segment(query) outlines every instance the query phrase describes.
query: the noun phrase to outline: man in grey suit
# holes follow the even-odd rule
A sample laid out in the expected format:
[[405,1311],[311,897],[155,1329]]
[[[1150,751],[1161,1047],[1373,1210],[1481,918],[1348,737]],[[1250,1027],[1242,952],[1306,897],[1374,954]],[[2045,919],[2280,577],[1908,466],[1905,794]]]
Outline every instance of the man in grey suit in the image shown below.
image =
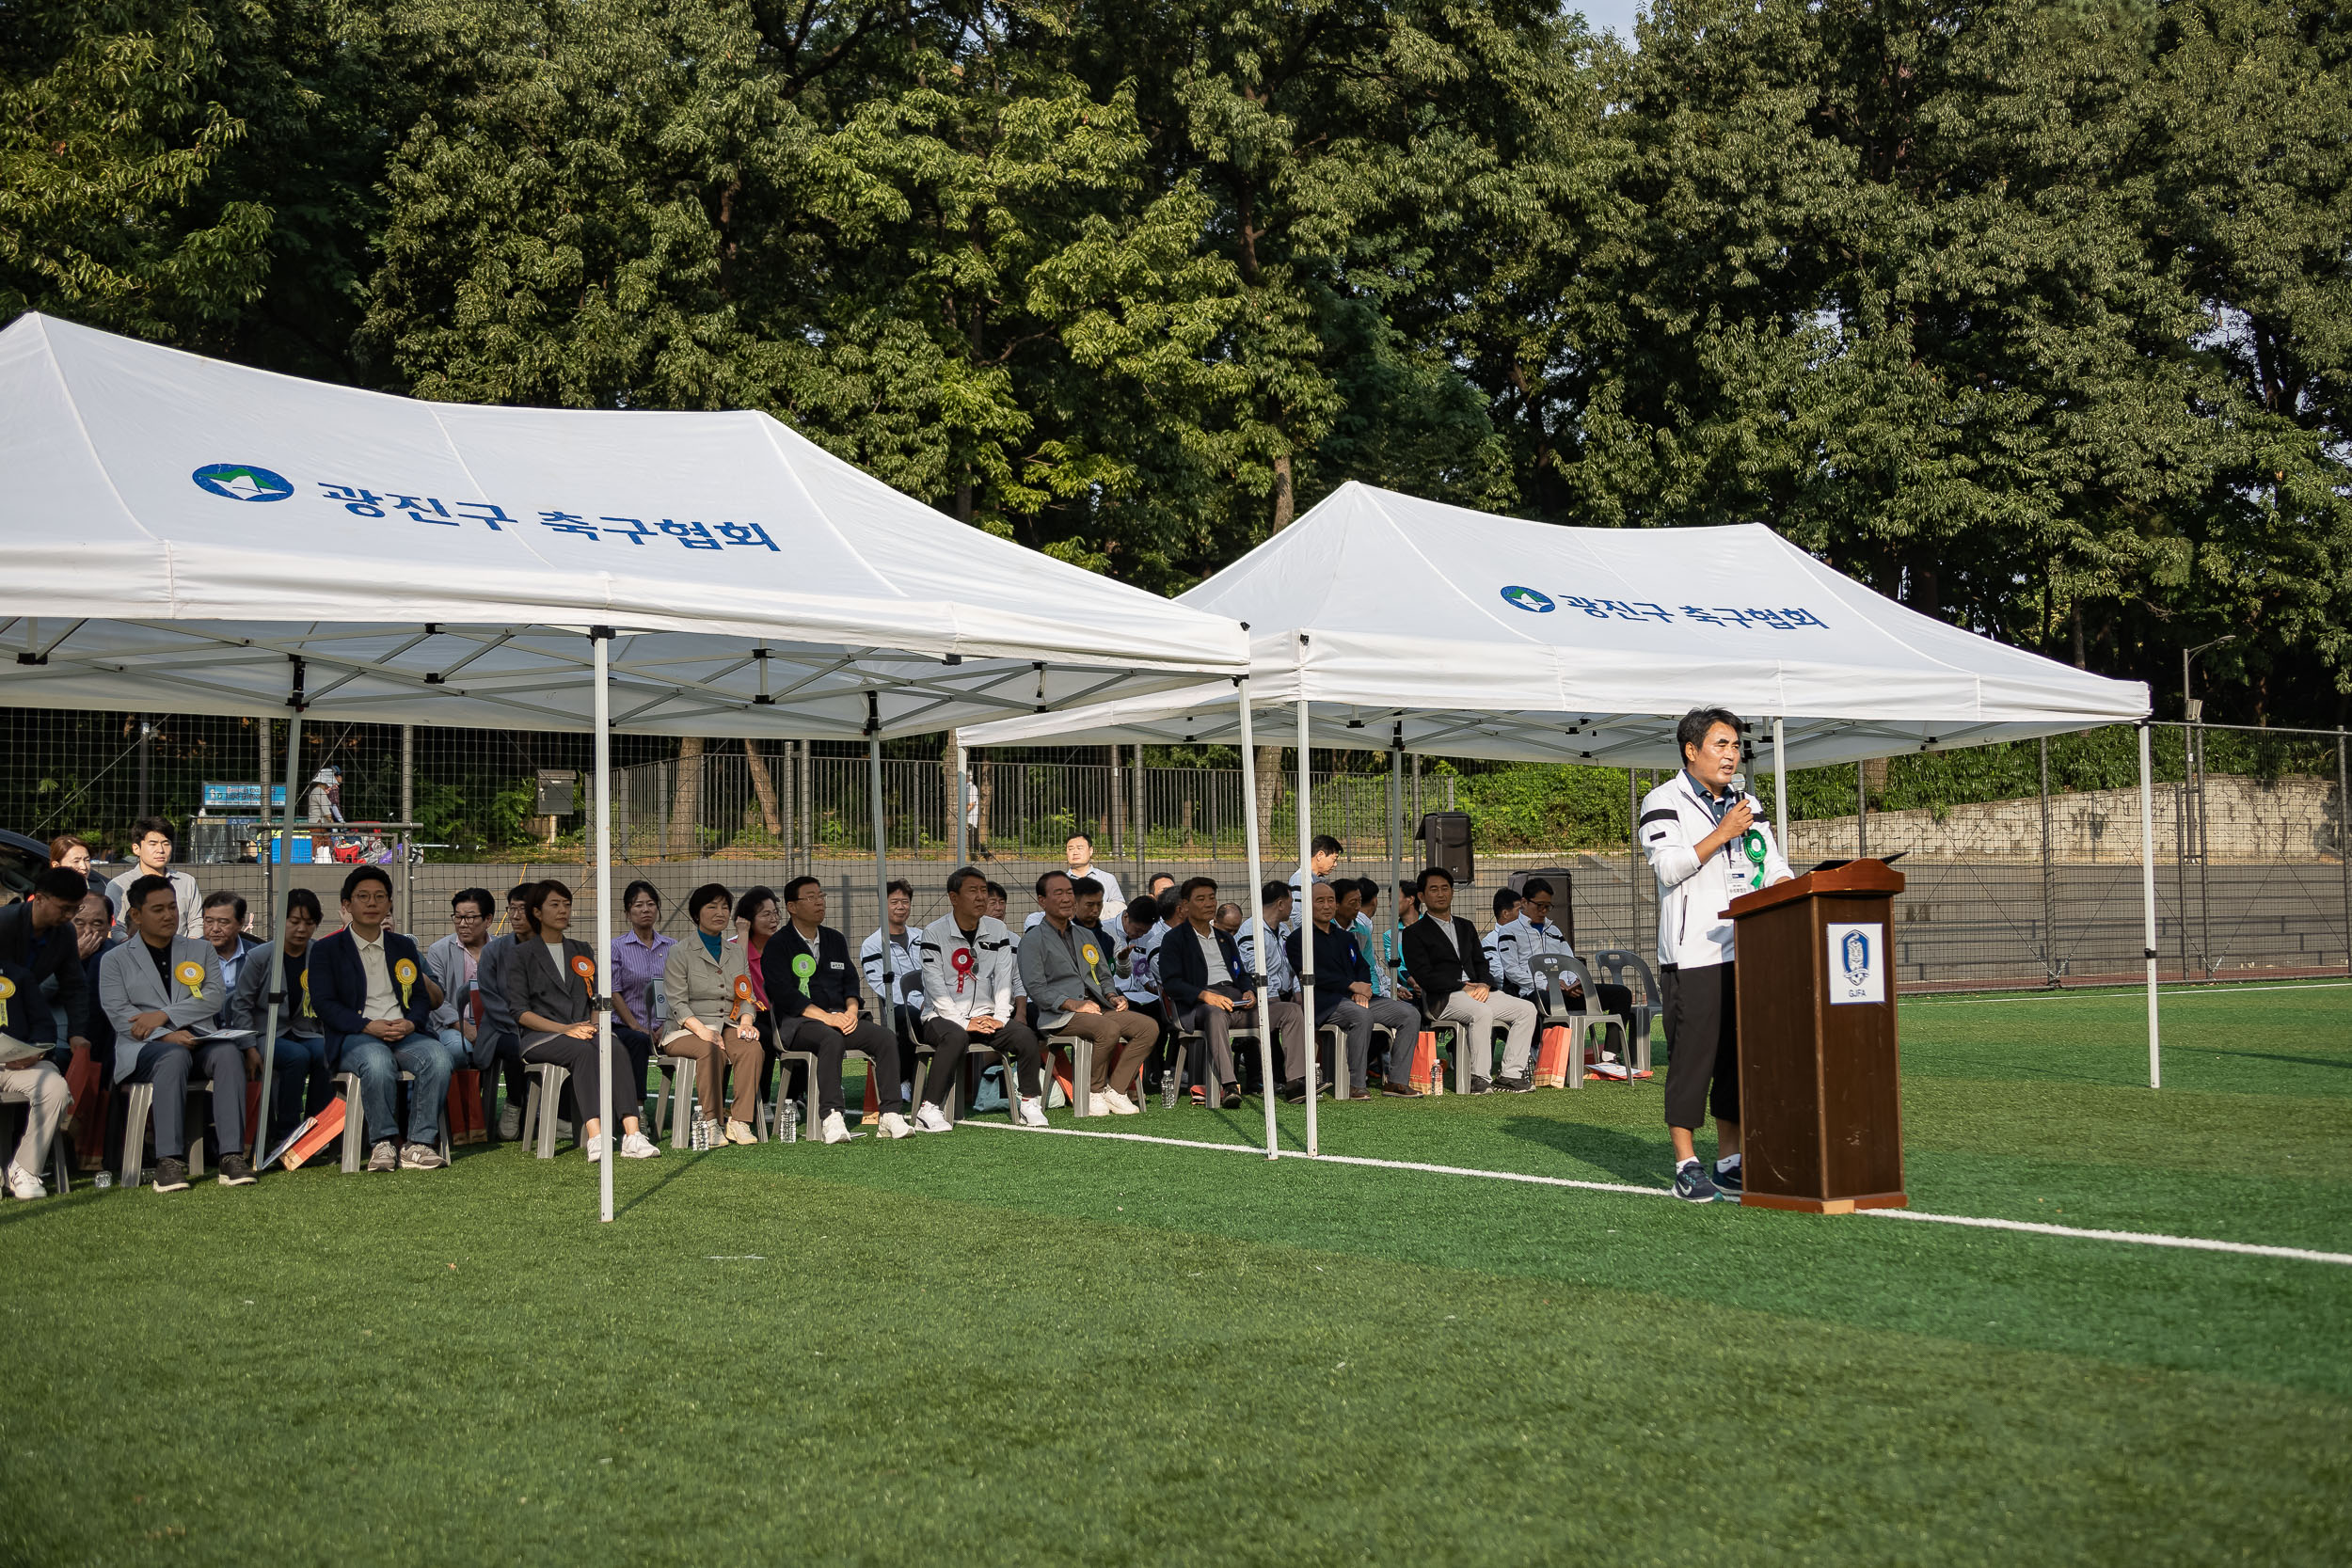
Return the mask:
[[234,1041],[200,1041],[193,1031],[207,1029],[226,998],[218,954],[201,938],[180,935],[182,918],[174,885],[162,876],[142,876],[127,884],[122,911],[133,937],[101,959],[100,1005],[117,1032],[115,1076],[118,1085],[150,1081],[155,1089],[151,1115],[158,1159],[153,1184],[157,1192],[180,1192],[187,1188],[185,1111],[186,1088],[193,1076],[212,1079],[214,1125],[219,1140],[218,1180],[224,1186],[250,1185],[255,1179],[243,1151],[246,1074],[243,1053]]

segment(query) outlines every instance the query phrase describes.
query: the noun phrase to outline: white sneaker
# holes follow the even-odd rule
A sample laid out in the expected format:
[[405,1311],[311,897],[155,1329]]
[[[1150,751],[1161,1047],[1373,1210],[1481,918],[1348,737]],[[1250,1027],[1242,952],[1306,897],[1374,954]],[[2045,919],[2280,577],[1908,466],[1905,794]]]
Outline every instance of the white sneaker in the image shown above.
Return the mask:
[[[753,1129],[748,1123],[730,1119],[725,1125],[723,1140],[727,1145],[741,1146],[755,1145],[758,1140]],[[719,1139],[713,1139],[713,1148],[718,1147]]]
[[1018,1119],[1021,1125],[1031,1128],[1046,1128],[1048,1123],[1041,1099],[1037,1097],[1025,1097],[1019,1100]]
[[647,1159],[658,1158],[661,1151],[658,1146],[640,1132],[625,1133],[619,1151],[621,1157],[631,1159]]
[[895,1140],[912,1135],[914,1129],[902,1115],[895,1111],[882,1113],[880,1118],[881,1136]]
[[839,1112],[826,1114],[822,1121],[821,1141],[826,1144],[836,1144],[851,1140],[851,1134],[847,1127],[844,1114]]
[[935,1103],[926,1101],[919,1106],[914,1121],[915,1130],[926,1132],[947,1132],[952,1131],[952,1125]]
[[1140,1108],[1131,1100],[1121,1092],[1106,1087],[1093,1092],[1092,1098],[1115,1116],[1131,1116],[1139,1114]]
[[7,1169],[7,1184],[11,1196],[21,1200],[31,1200],[42,1198],[48,1196],[43,1180],[39,1177],[29,1174],[11,1164]]
[[501,1141],[512,1142],[519,1138],[521,1120],[521,1106],[510,1101],[501,1109],[499,1123],[499,1136]]
[[590,1138],[585,1146],[586,1158],[592,1163],[599,1161],[603,1158],[605,1139],[603,1134],[599,1133],[594,1137]]

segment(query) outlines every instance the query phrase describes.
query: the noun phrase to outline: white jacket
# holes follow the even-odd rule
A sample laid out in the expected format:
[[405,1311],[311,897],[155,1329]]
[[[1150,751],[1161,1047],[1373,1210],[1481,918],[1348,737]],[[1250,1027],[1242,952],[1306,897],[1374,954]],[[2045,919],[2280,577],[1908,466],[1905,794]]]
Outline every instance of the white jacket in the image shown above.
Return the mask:
[[1575,955],[1559,926],[1547,920],[1539,925],[1524,914],[1498,927],[1493,934],[1497,958],[1490,961],[1493,973],[1515,994],[1533,997],[1540,989],[1531,966],[1534,958],[1547,955]]
[[[982,915],[971,939],[967,940],[951,911],[920,931],[923,1015],[926,1019],[939,1018],[963,1027],[976,1012],[986,1012],[1003,1023],[1018,1019],[1013,1009],[1016,954],[1011,933],[1002,921]],[[970,952],[969,970],[960,974],[954,954]]]
[[[1716,822],[1702,790],[1683,769],[1644,798],[1638,828],[1642,845],[1660,887],[1659,962],[1686,969],[1735,961],[1734,922],[1722,913],[1733,898],[1751,890],[1756,865],[1736,837],[1701,863],[1694,847],[1715,830]],[[1759,801],[1746,796],[1756,816],[1751,831],[1762,837],[1764,886],[1788,879],[1793,875],[1772,835]]]

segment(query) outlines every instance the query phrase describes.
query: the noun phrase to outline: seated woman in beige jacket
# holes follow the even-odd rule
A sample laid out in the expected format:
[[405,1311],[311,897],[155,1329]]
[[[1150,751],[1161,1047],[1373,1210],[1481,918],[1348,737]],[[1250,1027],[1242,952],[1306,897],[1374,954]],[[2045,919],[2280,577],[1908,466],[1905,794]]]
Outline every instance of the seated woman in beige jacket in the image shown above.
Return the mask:
[[727,940],[734,899],[725,885],[711,882],[696,889],[688,901],[694,932],[670,948],[664,965],[665,992],[675,1026],[660,1041],[664,1053],[694,1059],[700,1117],[714,1127],[719,1117],[723,1069],[733,1069],[734,1085],[724,1132],[726,1142],[746,1145],[756,1142],[753,1128],[764,1069],[764,1055],[757,1030],[755,1003],[747,971],[743,942]]

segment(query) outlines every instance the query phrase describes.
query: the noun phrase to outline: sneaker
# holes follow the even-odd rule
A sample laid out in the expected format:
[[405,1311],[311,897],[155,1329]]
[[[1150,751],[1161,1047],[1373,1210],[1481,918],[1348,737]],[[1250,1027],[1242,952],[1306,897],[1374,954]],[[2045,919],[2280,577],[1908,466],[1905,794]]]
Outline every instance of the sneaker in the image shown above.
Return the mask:
[[1515,1077],[1507,1076],[1495,1080],[1491,1086],[1495,1092],[1513,1093],[1523,1093],[1532,1092],[1535,1086],[1532,1076],[1521,1075]]
[[914,1131],[904,1117],[896,1110],[881,1113],[879,1120],[881,1135],[885,1138],[895,1140],[911,1136]]
[[1227,1083],[1223,1087],[1221,1104],[1224,1109],[1240,1109],[1244,1102],[1240,1085],[1236,1083]]
[[21,1200],[33,1200],[48,1196],[45,1185],[40,1178],[27,1173],[12,1164],[7,1169],[7,1184],[11,1196]]
[[1695,1160],[1678,1166],[1675,1174],[1674,1192],[1677,1197],[1691,1203],[1705,1203],[1714,1201],[1720,1195],[1716,1183],[1709,1177],[1704,1165]]
[[511,1101],[504,1105],[500,1114],[498,1125],[498,1134],[501,1140],[508,1142],[516,1141],[520,1135],[522,1108]]
[[1743,1163],[1734,1164],[1727,1170],[1716,1169],[1710,1179],[1721,1193],[1735,1197],[1743,1195]]
[[850,1141],[852,1135],[848,1129],[844,1114],[838,1111],[825,1114],[822,1121],[821,1141],[829,1145]]
[[1025,1097],[1019,1100],[1017,1119],[1021,1125],[1031,1128],[1046,1128],[1048,1124],[1041,1099],[1034,1097]]
[[1492,1091],[1493,1085],[1487,1078],[1472,1076],[1468,1093],[1474,1095],[1484,1095]]
[[404,1170],[430,1170],[439,1168],[445,1164],[437,1148],[430,1145],[418,1142],[409,1142],[400,1151],[399,1167]]
[[217,1184],[227,1187],[236,1187],[255,1184],[256,1177],[246,1158],[242,1153],[230,1153],[223,1156],[219,1163],[216,1178]]
[[1307,1096],[1304,1078],[1283,1082],[1279,1087],[1278,1092],[1279,1098],[1286,1103],[1300,1104],[1305,1102]]
[[1106,1087],[1093,1092],[1093,1098],[1114,1116],[1133,1116],[1140,1113],[1140,1109],[1125,1093]]
[[585,1156],[592,1163],[599,1161],[603,1158],[604,1153],[605,1136],[600,1133],[587,1141],[584,1149]]
[[755,1144],[758,1141],[752,1127],[745,1122],[730,1119],[725,1125],[724,1141],[729,1144],[741,1146]]
[[641,1132],[625,1133],[618,1151],[622,1158],[641,1160],[658,1158],[660,1154],[660,1148]]
[[369,1173],[396,1171],[399,1163],[397,1145],[388,1140],[374,1144],[365,1168]]
[[914,1121],[916,1130],[925,1132],[947,1132],[952,1131],[952,1125],[936,1104],[926,1101],[919,1106]]
[[157,1161],[151,1187],[158,1193],[167,1193],[184,1191],[190,1186],[185,1160],[175,1158],[162,1158]]

